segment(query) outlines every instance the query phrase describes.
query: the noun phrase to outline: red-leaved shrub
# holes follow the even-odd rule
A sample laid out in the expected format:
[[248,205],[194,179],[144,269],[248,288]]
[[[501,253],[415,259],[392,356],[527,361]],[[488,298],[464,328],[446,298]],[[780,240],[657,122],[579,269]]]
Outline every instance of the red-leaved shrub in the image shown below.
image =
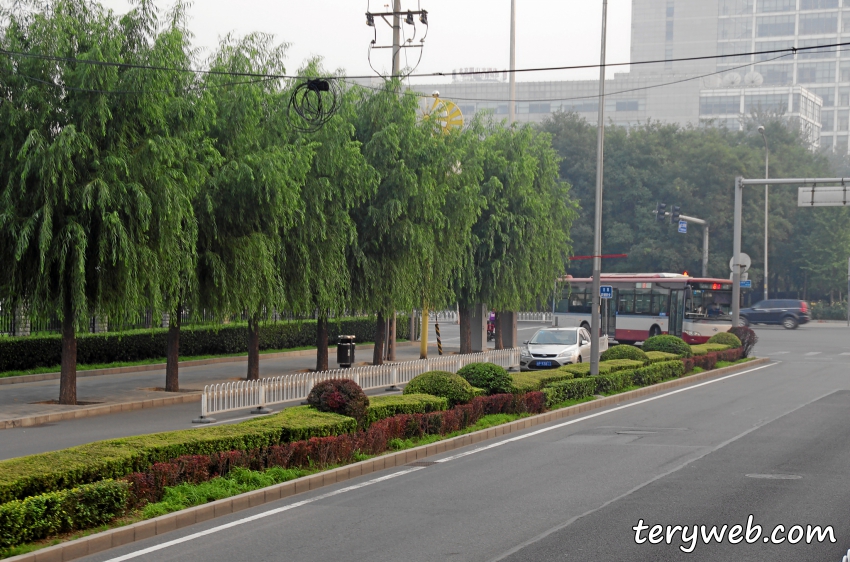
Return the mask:
[[369,400],[359,385],[350,379],[329,379],[316,384],[310,392],[307,398],[308,404],[320,411],[337,413],[351,417],[362,423],[365,418],[366,410],[369,405]]

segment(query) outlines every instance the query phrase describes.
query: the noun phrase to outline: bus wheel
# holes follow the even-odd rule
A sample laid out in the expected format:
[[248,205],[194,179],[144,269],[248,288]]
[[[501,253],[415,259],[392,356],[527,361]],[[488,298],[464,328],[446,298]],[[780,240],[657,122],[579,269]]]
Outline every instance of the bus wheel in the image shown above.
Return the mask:
[[649,335],[651,337],[657,336],[661,335],[661,330],[659,326],[655,325],[654,325],[650,328]]

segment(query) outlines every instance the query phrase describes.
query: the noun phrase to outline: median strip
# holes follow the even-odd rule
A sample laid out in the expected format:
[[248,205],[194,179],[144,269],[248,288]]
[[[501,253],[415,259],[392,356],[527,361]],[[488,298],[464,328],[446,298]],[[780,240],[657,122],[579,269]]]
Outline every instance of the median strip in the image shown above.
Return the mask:
[[[594,410],[605,408],[609,409],[495,443],[436,461],[442,463],[609,413],[738,376],[754,372],[770,366],[769,359],[764,358],[737,365],[700,373],[523,419],[503,425],[406,450],[388,454],[262,489],[176,512],[7,559],[16,562],[38,562],[54,560],[71,560],[183,528],[221,516],[226,515],[378,471],[419,461],[425,458]],[[252,516],[251,520],[288,510],[319,499],[315,498]],[[672,391],[628,404],[621,403],[672,389]],[[394,477],[425,467],[412,467],[384,478]],[[334,491],[334,495],[362,487],[358,485]],[[376,479],[362,485],[370,485],[382,480]],[[218,526],[204,534],[227,527]],[[230,527],[241,523],[233,522],[226,525]]]

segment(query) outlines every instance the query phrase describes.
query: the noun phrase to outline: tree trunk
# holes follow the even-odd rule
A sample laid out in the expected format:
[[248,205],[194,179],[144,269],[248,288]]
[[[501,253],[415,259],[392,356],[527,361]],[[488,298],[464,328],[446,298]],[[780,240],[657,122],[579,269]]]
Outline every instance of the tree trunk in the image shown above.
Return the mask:
[[317,356],[316,371],[325,371],[329,370],[328,345],[328,316],[321,314],[317,320],[317,339],[316,343],[317,349]]
[[75,334],[75,318],[70,294],[66,293],[64,298],[62,328],[62,348],[59,403],[65,405],[77,405],[76,378],[77,346]]
[[472,353],[471,332],[472,311],[466,307],[461,307],[459,311],[460,325],[460,353],[465,354]]
[[182,312],[182,307],[179,303],[174,314],[174,321],[169,323],[169,327],[167,335],[167,356],[166,377],[165,390],[168,392],[179,392],[179,369],[178,365],[179,357],[179,350],[180,328]]
[[503,349],[503,341],[502,312],[495,312],[495,349],[499,350]]
[[258,315],[249,316],[248,323],[248,359],[247,380],[259,380],[259,319]]
[[396,315],[395,311],[389,319],[389,330],[387,335],[388,343],[388,348],[387,361],[396,361]]
[[385,337],[385,319],[383,313],[379,312],[376,321],[376,327],[373,357],[373,365],[383,365],[383,349]]
[[423,306],[421,316],[420,341],[420,359],[428,359],[428,346],[429,324],[429,313],[427,307]]

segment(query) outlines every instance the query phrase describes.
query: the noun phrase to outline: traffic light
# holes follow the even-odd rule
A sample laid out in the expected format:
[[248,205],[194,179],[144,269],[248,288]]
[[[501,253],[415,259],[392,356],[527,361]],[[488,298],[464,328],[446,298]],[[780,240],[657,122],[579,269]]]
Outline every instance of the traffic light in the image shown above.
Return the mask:
[[662,203],[657,203],[656,209],[655,214],[656,212],[656,221],[664,221],[666,212],[666,204]]
[[671,222],[672,224],[676,224],[679,222],[680,218],[680,208],[682,207],[675,205],[674,204],[671,208]]

